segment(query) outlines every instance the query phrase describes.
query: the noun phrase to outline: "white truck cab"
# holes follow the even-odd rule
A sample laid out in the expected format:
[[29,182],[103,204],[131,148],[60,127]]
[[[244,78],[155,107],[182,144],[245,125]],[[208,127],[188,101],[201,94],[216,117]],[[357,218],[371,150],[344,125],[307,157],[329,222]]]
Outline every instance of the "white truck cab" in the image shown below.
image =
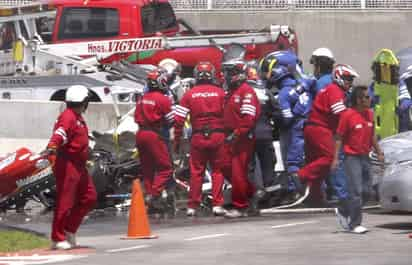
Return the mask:
[[[37,54],[26,48],[32,45],[34,51],[36,45],[45,44],[44,38],[47,38],[48,29],[52,28],[55,11],[47,5],[36,4],[27,6],[17,6],[4,8],[0,7],[0,45],[0,99],[11,100],[63,100],[67,87],[75,84],[84,85],[90,89],[93,95],[92,101],[99,102],[111,103],[113,99],[110,90],[115,85],[119,91],[122,87],[127,91],[144,91],[146,73],[155,67],[150,65],[132,65],[125,63],[118,63],[112,67],[99,68],[94,66],[95,58],[90,58],[90,64],[77,64],[80,58],[75,56],[71,58],[57,54]],[[134,100],[134,95],[126,92],[116,94],[120,102],[130,102]]]

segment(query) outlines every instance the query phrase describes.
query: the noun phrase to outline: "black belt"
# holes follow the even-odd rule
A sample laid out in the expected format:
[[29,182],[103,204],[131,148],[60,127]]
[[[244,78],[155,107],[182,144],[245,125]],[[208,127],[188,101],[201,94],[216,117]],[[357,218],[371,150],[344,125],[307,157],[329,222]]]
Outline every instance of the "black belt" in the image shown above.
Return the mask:
[[212,133],[216,133],[219,132],[223,133],[226,131],[222,128],[216,128],[212,129],[206,128],[202,128],[204,129],[199,129],[193,130],[192,134],[202,134],[206,137],[209,137]]
[[[246,134],[247,138],[252,139],[254,138],[255,134],[255,128],[252,129]],[[224,130],[226,136],[232,135],[231,134],[235,131],[231,130]]]

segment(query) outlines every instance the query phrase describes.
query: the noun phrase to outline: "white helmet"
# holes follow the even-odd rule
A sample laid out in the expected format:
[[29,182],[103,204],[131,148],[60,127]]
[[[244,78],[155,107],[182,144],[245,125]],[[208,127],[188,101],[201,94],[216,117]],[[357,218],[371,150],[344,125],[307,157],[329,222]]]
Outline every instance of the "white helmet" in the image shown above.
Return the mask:
[[73,85],[69,87],[66,92],[65,99],[66,102],[77,102],[79,103],[84,101],[89,95],[89,91],[86,86],[80,85]]
[[175,60],[174,59],[166,58],[159,62],[158,66],[166,70],[169,75],[170,75],[178,71],[180,71],[180,67],[181,67],[179,63]]
[[333,70],[332,76],[334,81],[341,87],[343,88],[345,84],[344,81],[349,81],[353,82],[353,79],[357,77],[359,77],[359,75],[350,65],[344,64],[337,64]]
[[334,56],[331,50],[327,48],[317,48],[317,49],[313,51],[312,56],[320,57],[321,56],[329,58],[335,61]]

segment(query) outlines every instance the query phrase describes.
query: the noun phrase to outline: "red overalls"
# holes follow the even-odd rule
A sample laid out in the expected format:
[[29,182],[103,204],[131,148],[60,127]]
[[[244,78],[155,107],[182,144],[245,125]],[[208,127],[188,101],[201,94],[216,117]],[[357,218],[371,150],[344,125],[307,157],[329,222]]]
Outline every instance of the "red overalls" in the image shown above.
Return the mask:
[[139,151],[140,160],[144,179],[145,193],[156,197],[160,195],[163,190],[172,177],[172,164],[166,140],[161,137],[160,133],[161,129],[170,124],[174,121],[174,114],[171,107],[171,100],[159,91],[150,91],[137,101],[135,113],[135,121],[139,126],[139,130],[136,135],[136,144]]
[[239,209],[243,209],[249,207],[249,199],[254,193],[255,189],[253,185],[248,179],[248,166],[253,154],[255,142],[254,129],[260,113],[260,105],[254,90],[245,81],[237,88],[230,91],[226,96],[224,114],[224,121],[225,131],[229,134],[234,133],[235,137],[233,141],[225,144],[225,151],[223,172],[224,176],[231,180],[232,186],[232,202],[233,206]]
[[94,207],[97,197],[93,181],[86,168],[86,164],[88,157],[88,128],[82,116],[68,107],[58,118],[55,124],[53,134],[49,142],[48,146],[57,150],[57,156],[53,171],[56,178],[57,195],[52,228],[52,241],[61,241],[65,240],[65,231],[72,233],[76,233],[85,215]]
[[311,199],[315,202],[322,202],[323,200],[321,189],[321,184],[325,177],[329,174],[335,151],[335,143],[334,139],[340,116],[346,109],[344,104],[345,94],[343,90],[336,83],[332,83],[323,88],[316,96],[308,120],[304,129],[305,153],[306,165],[298,171],[299,177],[311,187]]
[[224,202],[223,198],[222,189],[224,179],[222,172],[224,134],[223,121],[223,111],[225,94],[223,89],[214,85],[205,84],[194,87],[185,93],[176,109],[175,140],[178,142],[182,134],[182,129],[187,115],[190,114],[190,120],[192,127],[192,131],[190,155],[190,169],[191,175],[188,207],[196,209],[200,204],[202,197],[202,187],[205,170],[207,163],[210,163],[212,174],[212,186],[213,206],[222,206]]

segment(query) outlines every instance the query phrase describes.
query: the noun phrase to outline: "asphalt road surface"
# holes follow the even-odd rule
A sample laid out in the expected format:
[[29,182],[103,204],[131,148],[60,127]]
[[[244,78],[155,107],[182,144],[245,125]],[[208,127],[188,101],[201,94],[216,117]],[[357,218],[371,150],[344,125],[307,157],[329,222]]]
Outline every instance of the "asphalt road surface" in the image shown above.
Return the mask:
[[[157,235],[158,239],[134,240],[126,240],[120,239],[126,235],[128,218],[126,213],[116,212],[95,213],[86,220],[79,232],[78,240],[81,245],[93,248],[92,253],[77,255],[75,259],[69,259],[56,264],[118,265],[127,264],[179,265],[190,264],[247,264],[289,264],[344,265],[348,264],[377,265],[412,265],[412,241],[407,234],[412,233],[412,215],[389,214],[374,210],[365,213],[364,224],[371,230],[367,234],[359,235],[342,232],[333,213],[300,214],[292,213],[272,214],[258,217],[229,220],[222,217],[202,217],[189,219],[184,217],[169,219],[150,219],[152,232]],[[3,217],[1,223],[9,224],[47,234],[50,234],[50,215],[27,219],[19,215],[10,215]],[[36,264],[27,262],[18,264]]]

